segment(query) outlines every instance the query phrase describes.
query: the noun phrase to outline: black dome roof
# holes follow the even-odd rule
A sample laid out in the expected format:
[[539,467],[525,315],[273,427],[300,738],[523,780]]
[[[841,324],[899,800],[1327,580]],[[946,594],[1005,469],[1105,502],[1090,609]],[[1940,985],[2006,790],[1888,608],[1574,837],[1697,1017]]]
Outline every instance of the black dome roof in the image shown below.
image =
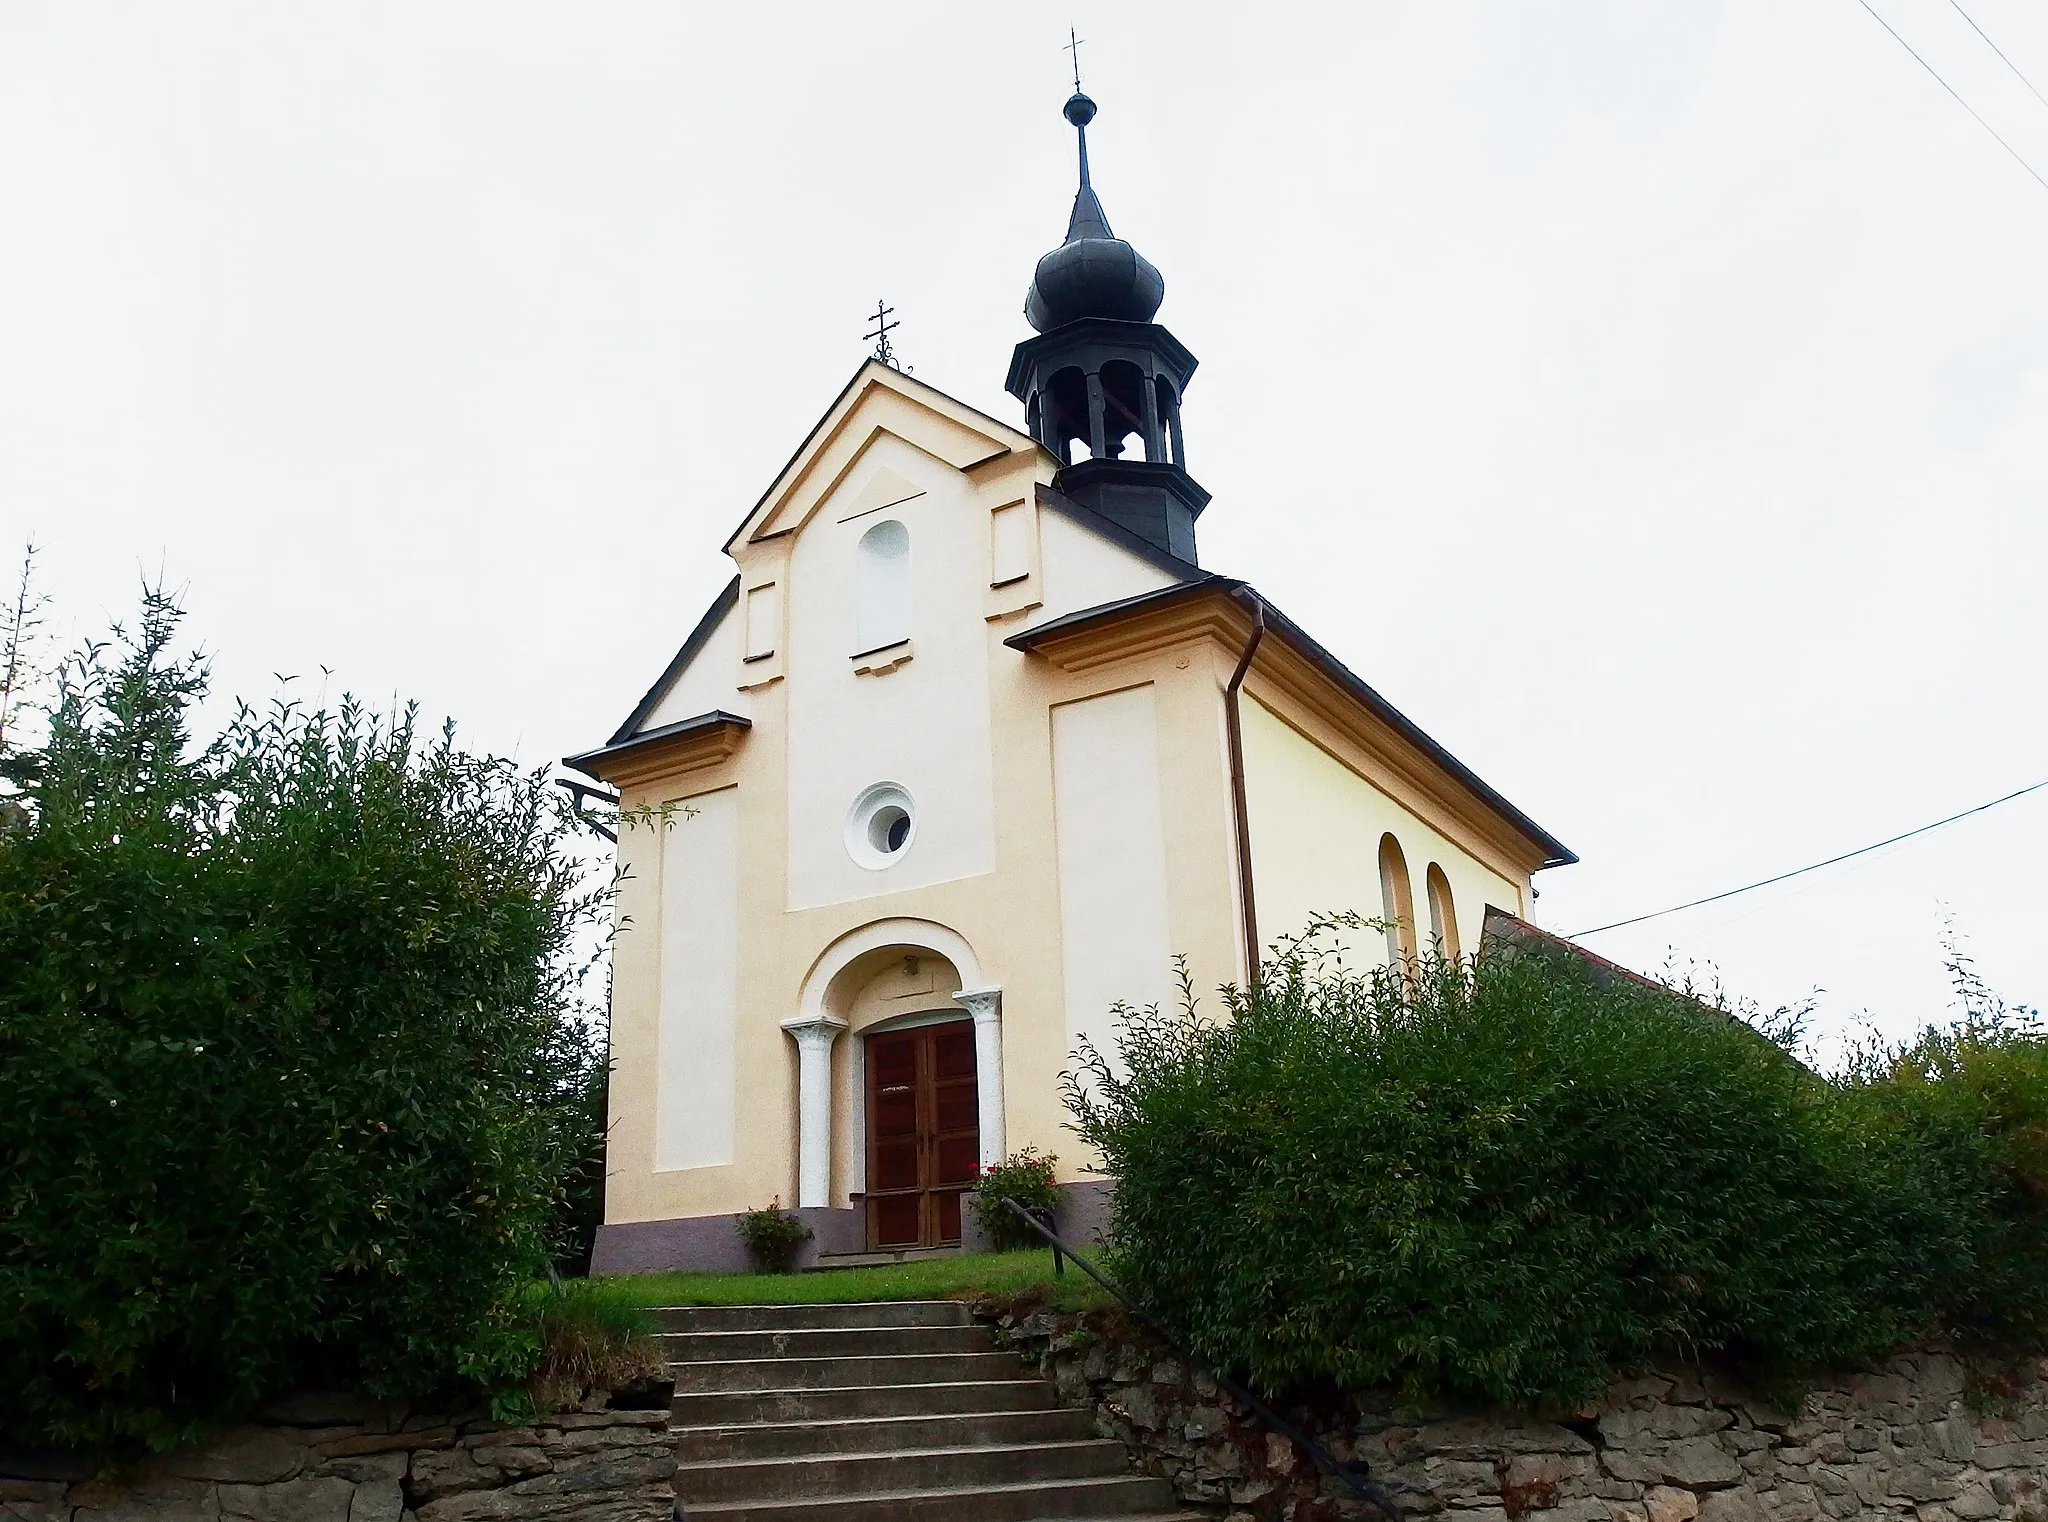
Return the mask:
[[1163,301],[1164,281],[1159,271],[1126,241],[1115,237],[1090,183],[1084,129],[1097,110],[1091,98],[1077,92],[1066,104],[1063,113],[1080,135],[1080,182],[1064,244],[1039,259],[1024,307],[1027,320],[1039,333],[1085,317],[1149,323]]

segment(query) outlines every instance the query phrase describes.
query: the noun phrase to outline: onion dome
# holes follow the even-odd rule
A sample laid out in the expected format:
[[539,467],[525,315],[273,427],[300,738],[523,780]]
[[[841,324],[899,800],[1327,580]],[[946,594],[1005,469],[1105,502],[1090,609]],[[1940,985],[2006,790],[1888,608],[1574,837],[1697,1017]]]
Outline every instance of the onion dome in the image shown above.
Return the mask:
[[1090,182],[1085,130],[1098,109],[1089,97],[1077,91],[1066,103],[1062,113],[1078,132],[1080,182],[1064,244],[1039,259],[1024,308],[1027,321],[1041,333],[1079,319],[1099,318],[1149,323],[1163,301],[1164,281],[1159,271],[1127,242],[1115,237]]

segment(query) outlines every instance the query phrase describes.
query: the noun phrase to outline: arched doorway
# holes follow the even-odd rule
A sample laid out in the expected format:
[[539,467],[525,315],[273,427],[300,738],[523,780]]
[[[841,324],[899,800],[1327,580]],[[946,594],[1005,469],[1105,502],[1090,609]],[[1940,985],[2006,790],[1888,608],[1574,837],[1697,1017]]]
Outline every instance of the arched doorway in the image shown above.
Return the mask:
[[961,1240],[960,1197],[976,1180],[983,1165],[1003,1156],[1004,1123],[1001,989],[989,983],[970,945],[954,930],[925,920],[893,919],[873,922],[841,936],[818,957],[800,990],[798,1015],[781,1023],[797,1044],[799,1061],[798,1200],[802,1208],[842,1204],[860,1210],[859,1235],[872,1251],[953,1245]]

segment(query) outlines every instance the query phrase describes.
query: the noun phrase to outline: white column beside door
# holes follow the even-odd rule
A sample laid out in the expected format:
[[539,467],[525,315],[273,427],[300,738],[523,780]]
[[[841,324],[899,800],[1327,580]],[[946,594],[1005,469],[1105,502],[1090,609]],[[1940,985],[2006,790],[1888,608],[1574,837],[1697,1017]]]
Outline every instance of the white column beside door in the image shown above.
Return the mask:
[[996,987],[957,991],[953,998],[968,1010],[973,1019],[976,1053],[979,1143],[979,1162],[982,1169],[999,1162],[1006,1156],[1001,1033],[1001,989]]
[[831,1083],[831,1048],[838,1034],[845,1028],[847,1022],[827,1015],[784,1021],[781,1026],[796,1040],[799,1051],[799,1117],[798,1208],[829,1206],[832,1108]]

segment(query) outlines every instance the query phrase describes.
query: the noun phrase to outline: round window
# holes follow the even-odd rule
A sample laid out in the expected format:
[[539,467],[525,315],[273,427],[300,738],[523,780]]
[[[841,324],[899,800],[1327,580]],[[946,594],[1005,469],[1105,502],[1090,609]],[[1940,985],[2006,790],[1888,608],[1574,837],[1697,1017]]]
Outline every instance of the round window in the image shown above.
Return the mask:
[[846,821],[846,844],[850,855],[861,865],[874,870],[887,868],[902,858],[914,839],[916,825],[915,806],[908,792],[900,784],[885,782],[872,785],[857,795]]

